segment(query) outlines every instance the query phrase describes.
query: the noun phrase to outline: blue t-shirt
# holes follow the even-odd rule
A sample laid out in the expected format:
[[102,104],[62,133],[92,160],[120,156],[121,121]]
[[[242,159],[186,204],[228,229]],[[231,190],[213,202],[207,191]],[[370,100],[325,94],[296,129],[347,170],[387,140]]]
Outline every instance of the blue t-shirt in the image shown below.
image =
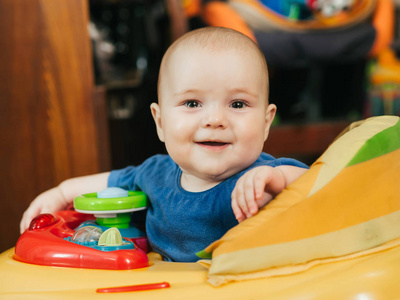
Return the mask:
[[196,253],[202,250],[210,244],[221,237],[230,229],[238,224],[231,207],[231,194],[238,179],[248,170],[261,165],[268,165],[274,167],[281,165],[290,165],[309,168],[304,164],[293,159],[283,158],[276,159],[270,155],[262,153],[255,163],[248,168],[234,175],[208,190],[200,192],[188,192],[181,187],[180,180],[182,172],[178,165],[167,155],[156,155],[148,159],[142,164],[136,167],[130,166],[120,170],[111,171],[108,181],[108,187],[118,187],[130,190],[141,190],[147,195],[150,203],[146,217],[146,230],[148,239],[153,250],[161,254],[165,260],[184,262],[192,262],[198,260]]

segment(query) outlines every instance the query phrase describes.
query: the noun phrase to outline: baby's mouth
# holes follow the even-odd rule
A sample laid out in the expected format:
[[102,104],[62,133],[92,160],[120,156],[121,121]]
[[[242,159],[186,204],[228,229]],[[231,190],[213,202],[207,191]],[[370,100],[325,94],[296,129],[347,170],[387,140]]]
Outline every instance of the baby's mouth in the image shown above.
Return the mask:
[[206,141],[202,142],[199,142],[199,144],[207,146],[219,147],[227,145],[229,143],[214,141]]
[[199,146],[208,151],[217,151],[217,152],[225,150],[230,144],[230,143],[219,141],[202,141],[197,143]]

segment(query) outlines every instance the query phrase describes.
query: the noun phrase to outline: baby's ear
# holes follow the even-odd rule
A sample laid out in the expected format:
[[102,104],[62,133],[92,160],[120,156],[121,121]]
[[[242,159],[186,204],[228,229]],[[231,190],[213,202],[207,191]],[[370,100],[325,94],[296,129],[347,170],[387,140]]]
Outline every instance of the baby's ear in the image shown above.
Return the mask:
[[150,106],[151,112],[156,125],[157,131],[158,136],[161,141],[164,142],[164,136],[163,132],[161,119],[160,106],[156,103],[152,103]]
[[270,128],[275,116],[277,108],[276,105],[272,104],[269,104],[266,111],[265,124],[265,130],[264,141],[266,140],[269,134],[269,132]]

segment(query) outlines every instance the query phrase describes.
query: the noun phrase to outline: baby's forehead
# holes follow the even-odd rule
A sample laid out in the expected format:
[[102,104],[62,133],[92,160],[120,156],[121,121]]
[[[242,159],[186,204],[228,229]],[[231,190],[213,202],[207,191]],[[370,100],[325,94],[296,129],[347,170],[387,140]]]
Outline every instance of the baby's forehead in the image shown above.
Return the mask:
[[195,62],[200,58],[208,57],[212,58],[220,56],[230,56],[234,62],[246,61],[244,62],[256,61],[261,66],[265,66],[262,71],[263,72],[267,73],[267,70],[264,57],[259,54],[255,48],[231,45],[211,45],[211,47],[206,44],[186,43],[178,46],[165,57],[164,64],[170,72],[172,70],[178,65],[185,64],[189,61]]
[[236,43],[231,40],[221,41],[216,42],[212,40],[201,40],[189,39],[178,44],[173,48],[171,50],[171,54],[178,53],[186,52],[193,53],[206,53],[210,54],[219,53],[227,51],[230,51],[239,53],[243,52],[250,53],[253,55],[259,55],[257,47],[252,45],[246,41],[240,40]]
[[247,50],[260,51],[256,43],[248,37],[236,31],[227,28],[209,27],[192,31],[186,34],[173,43],[167,52],[174,52],[174,50],[191,49],[198,49],[207,50],[211,52],[227,50]]

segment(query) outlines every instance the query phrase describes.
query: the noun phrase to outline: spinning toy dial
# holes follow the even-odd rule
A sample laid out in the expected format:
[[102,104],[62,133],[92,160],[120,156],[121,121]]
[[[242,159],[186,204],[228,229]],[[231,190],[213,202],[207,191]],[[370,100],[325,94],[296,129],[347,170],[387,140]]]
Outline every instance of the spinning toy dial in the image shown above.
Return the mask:
[[112,187],[114,188],[108,188],[97,193],[90,193],[79,196],[74,199],[74,206],[76,211],[87,214],[94,214],[96,218],[97,223],[102,226],[121,228],[129,228],[129,223],[131,219],[130,211],[131,212],[142,210],[146,208],[147,202],[147,197],[143,192],[137,191],[128,191],[118,188]]

